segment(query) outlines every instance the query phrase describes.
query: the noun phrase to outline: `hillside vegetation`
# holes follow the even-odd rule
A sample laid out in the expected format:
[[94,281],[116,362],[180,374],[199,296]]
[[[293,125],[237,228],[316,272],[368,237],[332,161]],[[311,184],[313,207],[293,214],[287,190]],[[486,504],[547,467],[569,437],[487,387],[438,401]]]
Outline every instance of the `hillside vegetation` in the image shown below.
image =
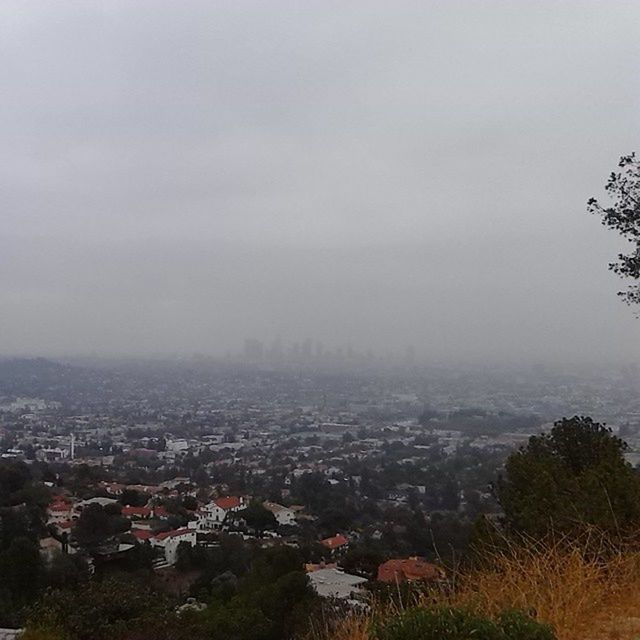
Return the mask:
[[502,540],[502,545],[492,547],[483,546],[481,560],[477,565],[454,570],[449,586],[432,589],[417,589],[402,602],[377,603],[369,614],[355,615],[341,620],[333,627],[328,624],[314,631],[314,638],[329,640],[410,640],[414,638],[487,638],[501,637],[479,624],[471,636],[467,633],[448,635],[438,632],[425,620],[419,635],[415,635],[408,622],[416,611],[435,611],[445,609],[468,612],[476,617],[498,622],[505,613],[516,611],[528,618],[549,626],[553,634],[532,635],[521,630],[514,640],[555,637],[559,640],[598,640],[603,639],[634,640],[640,637],[640,551],[618,549],[594,531],[573,541],[564,538],[557,540]]
[[623,458],[627,446],[606,427],[585,417],[559,420],[550,433],[532,438],[527,446],[512,454],[505,466],[505,476],[495,486],[505,514],[500,523],[478,522],[475,542],[471,553],[457,566],[449,568],[447,583],[436,587],[414,587],[407,596],[401,588],[391,602],[376,602],[369,613],[352,615],[334,623],[326,622],[314,630],[314,638],[330,640],[460,640],[471,637],[481,640],[546,640],[554,637],[560,640],[630,640],[640,638],[640,542],[637,536],[640,525],[640,476]]

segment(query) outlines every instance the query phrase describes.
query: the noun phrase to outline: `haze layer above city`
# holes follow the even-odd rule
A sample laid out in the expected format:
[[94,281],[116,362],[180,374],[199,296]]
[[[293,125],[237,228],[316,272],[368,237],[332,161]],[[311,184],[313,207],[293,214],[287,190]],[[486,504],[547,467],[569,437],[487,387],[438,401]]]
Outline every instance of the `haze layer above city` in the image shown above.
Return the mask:
[[241,351],[245,340],[323,343],[331,348],[403,353],[412,344],[417,358],[501,362],[632,362],[640,356],[639,322],[615,294],[625,286],[606,267],[625,246],[585,211],[588,197],[599,196],[619,156],[638,148],[640,7],[637,3],[466,3],[463,12],[457,2],[168,2],[152,0],[134,2],[4,2],[0,5],[1,105],[0,180],[3,184],[0,243],[0,354],[33,356],[216,355]]

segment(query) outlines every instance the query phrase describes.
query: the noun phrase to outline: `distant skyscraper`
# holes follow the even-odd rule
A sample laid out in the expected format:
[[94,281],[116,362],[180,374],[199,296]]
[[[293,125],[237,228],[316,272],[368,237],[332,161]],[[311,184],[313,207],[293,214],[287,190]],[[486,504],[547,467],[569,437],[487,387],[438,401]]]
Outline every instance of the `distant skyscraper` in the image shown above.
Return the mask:
[[409,345],[406,349],[405,354],[405,362],[410,365],[411,365],[415,364],[416,354],[416,350],[414,346],[413,345]]
[[264,354],[264,347],[261,341],[253,338],[245,339],[244,346],[244,356],[245,360],[252,361],[262,361]]
[[270,359],[274,361],[280,361],[283,359],[284,353],[281,337],[277,337],[273,342],[269,354]]

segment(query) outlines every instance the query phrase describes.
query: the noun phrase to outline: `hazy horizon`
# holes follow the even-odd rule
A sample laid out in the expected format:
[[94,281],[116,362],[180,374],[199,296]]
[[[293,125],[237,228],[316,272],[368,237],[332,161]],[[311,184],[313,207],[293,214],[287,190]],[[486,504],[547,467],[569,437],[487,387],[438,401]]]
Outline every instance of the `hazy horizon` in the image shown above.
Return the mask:
[[413,344],[419,358],[507,362],[632,362],[640,357],[640,319],[615,295],[625,284],[606,269],[624,245],[585,211],[588,197],[599,196],[620,155],[639,149],[640,6],[636,3],[376,2],[124,2],[8,1],[0,4],[0,76],[5,91],[0,109],[2,205],[0,243],[0,355],[80,355],[223,354],[241,349],[244,338],[322,341],[325,345],[398,352]]

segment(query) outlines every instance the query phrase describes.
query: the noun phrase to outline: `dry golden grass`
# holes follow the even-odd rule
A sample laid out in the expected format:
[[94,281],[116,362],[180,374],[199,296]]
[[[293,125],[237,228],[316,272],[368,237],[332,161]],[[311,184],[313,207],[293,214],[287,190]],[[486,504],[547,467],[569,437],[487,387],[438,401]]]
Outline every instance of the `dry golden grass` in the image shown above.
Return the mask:
[[455,575],[455,586],[448,594],[437,594],[434,599],[437,603],[468,607],[492,616],[506,609],[518,609],[529,612],[538,619],[553,626],[559,640],[575,640],[615,638],[621,640],[636,640],[640,627],[631,620],[640,614],[640,553],[632,551],[615,551],[601,539],[595,539],[593,535],[570,544],[565,540],[540,542],[524,541],[517,544],[509,543],[502,547],[485,550],[481,567]]
[[[444,588],[426,590],[417,596],[418,606],[452,606],[468,608],[492,617],[507,609],[518,609],[528,612],[539,620],[552,625],[559,640],[637,640],[640,636],[640,552],[630,549],[624,551],[616,550],[603,539],[591,534],[571,543],[564,539],[541,542],[522,540],[516,543],[503,540],[496,546],[482,549],[482,564],[474,568],[452,570],[451,584]],[[316,633],[313,637],[328,640],[371,640],[370,617],[353,615],[326,633]],[[377,608],[375,615],[393,615],[393,610],[384,612]]]
[[331,617],[331,619],[312,620],[311,626],[311,630],[304,636],[305,640],[370,640],[370,635],[369,631],[371,619],[370,614],[353,613],[340,618]]

